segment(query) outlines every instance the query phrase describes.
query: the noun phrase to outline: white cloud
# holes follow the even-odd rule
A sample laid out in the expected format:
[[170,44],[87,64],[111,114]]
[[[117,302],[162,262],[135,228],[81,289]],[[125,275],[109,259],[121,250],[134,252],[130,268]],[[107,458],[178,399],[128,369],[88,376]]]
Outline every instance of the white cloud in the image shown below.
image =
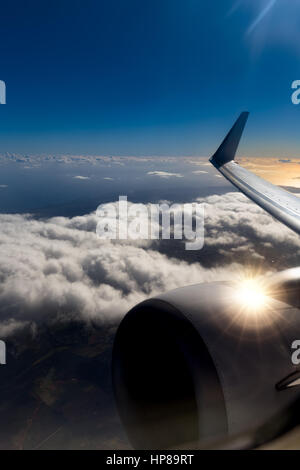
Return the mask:
[[73,177],[74,179],[83,180],[89,180],[90,178],[90,177],[78,175]]
[[226,255],[230,261],[234,259],[232,255],[234,250],[244,251],[251,259],[251,252],[260,256],[267,247],[270,250],[269,255],[282,262],[283,268],[295,265],[298,263],[300,252],[300,241],[298,235],[277,221],[256,205],[250,201],[243,195],[237,192],[223,195],[216,195],[198,199],[198,202],[205,204],[205,247],[209,246],[214,248],[216,253],[219,249],[227,250]]
[[207,166],[211,167],[211,163],[205,158],[205,160],[200,160],[202,159],[197,160],[193,160],[187,159],[187,162],[192,165],[197,166]]
[[205,204],[205,248],[210,253],[197,252],[197,261],[190,264],[157,251],[157,245],[150,242],[142,244],[110,242],[98,239],[96,235],[97,218],[94,213],[71,218],[57,217],[46,220],[36,220],[27,215],[9,214],[0,214],[0,302],[1,334],[6,334],[31,321],[46,320],[55,315],[65,319],[71,316],[105,322],[120,318],[129,308],[146,298],[174,288],[199,282],[232,279],[244,269],[238,258],[244,253],[250,263],[256,260],[263,261],[267,250],[267,261],[273,257],[288,267],[297,265],[300,253],[300,242],[298,236],[283,226],[239,193],[230,193],[220,196],[211,196],[197,200]]
[[172,177],[182,178],[184,177],[182,174],[178,173],[173,173],[162,171],[150,171],[146,174],[153,176],[157,176],[161,178],[167,178],[165,179]]
[[184,285],[211,279],[224,275],[221,270],[206,271],[197,263],[190,265],[185,262],[172,259],[156,251],[139,246],[129,245],[124,250],[124,244],[114,243],[97,239],[95,231],[98,220],[95,214],[71,218],[58,217],[47,220],[34,220],[29,216],[0,214],[1,233],[0,238],[0,277],[1,281],[0,298],[2,327],[7,329],[7,320],[12,319],[17,322],[33,320],[46,319],[53,313],[66,318],[70,315],[107,321],[120,317],[133,305],[149,296]]

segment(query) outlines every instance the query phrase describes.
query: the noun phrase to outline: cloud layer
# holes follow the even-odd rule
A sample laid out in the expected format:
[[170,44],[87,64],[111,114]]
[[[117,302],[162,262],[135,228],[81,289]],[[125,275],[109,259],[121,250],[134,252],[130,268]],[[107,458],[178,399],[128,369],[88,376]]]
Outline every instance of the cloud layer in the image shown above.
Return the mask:
[[[98,220],[95,214],[72,218],[55,218],[47,220],[34,220],[30,216],[1,214],[0,219],[1,228],[0,243],[0,257],[1,261],[0,274],[1,283],[0,290],[0,308],[2,331],[11,331],[12,323],[20,328],[20,322],[47,320],[53,315],[62,318],[77,317],[102,321],[110,321],[120,317],[131,307],[148,296],[187,284],[200,282],[209,275],[198,264],[190,265],[184,261],[180,262],[154,250],[144,247],[99,240],[96,235],[96,225]],[[215,279],[215,273],[211,269],[210,279]]]
[[51,318],[82,318],[102,322],[115,321],[136,303],[148,297],[173,288],[204,281],[228,280],[244,269],[243,258],[250,264],[259,261],[266,271],[272,269],[273,258],[275,259],[274,270],[280,263],[282,269],[297,265],[300,253],[300,245],[297,235],[281,225],[239,193],[229,193],[223,196],[213,196],[198,200],[205,204],[205,230],[206,234],[204,250],[195,253],[192,260],[187,253],[185,259],[179,259],[176,253],[167,254],[160,251],[159,244],[140,244],[99,240],[96,235],[97,218],[95,213],[73,218],[60,217],[44,220],[35,220],[30,216],[0,214],[1,231],[0,236],[0,306],[1,324],[0,333],[7,334],[24,323],[45,321]]

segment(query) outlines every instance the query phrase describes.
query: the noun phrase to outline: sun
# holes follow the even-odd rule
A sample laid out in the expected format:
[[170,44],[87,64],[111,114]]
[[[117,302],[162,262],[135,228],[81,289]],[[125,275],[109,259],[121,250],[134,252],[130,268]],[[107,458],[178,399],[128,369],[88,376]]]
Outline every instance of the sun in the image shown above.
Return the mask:
[[239,331],[248,332],[255,330],[258,333],[266,330],[266,328],[271,331],[275,325],[278,318],[281,314],[278,309],[278,303],[272,294],[272,285],[265,276],[261,276],[253,274],[252,276],[248,274],[233,283],[234,290],[229,299],[228,299],[230,307],[227,312],[227,316],[230,320],[230,328],[238,327]]
[[243,281],[237,287],[236,294],[236,298],[237,302],[241,305],[242,309],[250,313],[253,312],[253,313],[264,310],[268,303],[268,297],[266,289],[262,285],[258,280],[252,279],[247,279]]

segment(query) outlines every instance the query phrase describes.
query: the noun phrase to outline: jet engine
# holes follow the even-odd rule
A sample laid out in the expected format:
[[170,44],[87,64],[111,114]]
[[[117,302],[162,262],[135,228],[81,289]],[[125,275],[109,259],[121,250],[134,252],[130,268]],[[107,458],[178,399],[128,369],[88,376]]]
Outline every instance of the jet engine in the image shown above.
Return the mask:
[[274,275],[230,283],[211,282],[180,288],[143,302],[129,311],[122,321],[116,333],[113,351],[113,385],[118,411],[132,446],[137,449],[162,449],[226,447],[226,441],[235,448],[254,447],[275,437],[298,420],[300,396],[300,367],[292,361],[293,345],[300,336],[300,267]]

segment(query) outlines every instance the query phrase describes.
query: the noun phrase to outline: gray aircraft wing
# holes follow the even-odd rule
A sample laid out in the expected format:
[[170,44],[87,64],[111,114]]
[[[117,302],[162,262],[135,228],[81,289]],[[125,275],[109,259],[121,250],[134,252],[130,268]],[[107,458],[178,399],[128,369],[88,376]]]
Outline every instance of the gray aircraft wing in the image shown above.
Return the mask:
[[210,161],[220,173],[249,198],[281,222],[299,234],[300,234],[300,198],[275,185],[268,182],[237,164],[234,160],[241,136],[243,132],[249,113],[244,111],[239,117],[232,128],[229,132],[216,152],[210,159]]

